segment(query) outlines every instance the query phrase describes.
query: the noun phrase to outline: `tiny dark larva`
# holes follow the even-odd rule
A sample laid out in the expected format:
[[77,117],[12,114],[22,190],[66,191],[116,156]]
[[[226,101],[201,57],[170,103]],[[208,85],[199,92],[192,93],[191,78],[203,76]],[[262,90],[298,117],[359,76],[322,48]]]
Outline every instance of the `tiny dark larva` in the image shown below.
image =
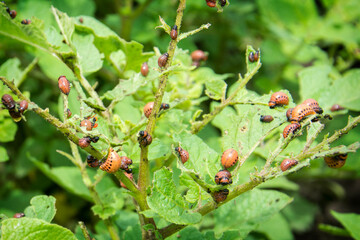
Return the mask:
[[273,121],[275,119],[270,115],[264,115],[266,116],[261,115],[260,117],[260,121],[263,122],[267,122],[268,123]]
[[161,55],[158,60],[158,64],[160,68],[165,67],[166,64],[168,60],[169,54],[167,53],[165,53]]
[[176,40],[178,35],[178,32],[177,27],[175,24],[170,33],[171,39]]
[[179,156],[183,164],[188,161],[189,157],[189,153],[185,150],[180,147],[176,147],[175,150]]

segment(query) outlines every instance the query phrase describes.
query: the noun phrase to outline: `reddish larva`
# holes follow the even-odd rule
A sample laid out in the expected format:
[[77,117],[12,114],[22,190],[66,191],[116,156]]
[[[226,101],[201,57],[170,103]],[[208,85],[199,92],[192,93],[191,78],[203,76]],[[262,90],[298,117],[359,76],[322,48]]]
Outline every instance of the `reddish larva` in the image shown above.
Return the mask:
[[170,108],[169,104],[165,103],[162,103],[160,107],[160,110],[166,110]]
[[138,139],[138,143],[139,141],[140,146],[145,147],[151,144],[152,140],[152,138],[150,134],[149,135],[147,131],[140,131],[139,134]]
[[12,96],[8,94],[4,94],[2,97],[2,102],[5,107],[9,110],[13,109],[15,108],[15,104],[16,104]]
[[333,156],[328,156],[324,158],[325,162],[328,166],[328,167],[333,168],[340,168],[345,165],[347,157],[347,154],[341,154]]
[[261,115],[260,117],[260,121],[263,122],[267,122],[268,123],[273,121],[275,119],[270,115],[264,115],[266,116]]
[[166,64],[168,60],[169,54],[167,53],[165,53],[161,55],[158,59],[158,64],[160,68],[165,67]]
[[149,71],[148,63],[146,62],[144,62],[141,67],[141,74],[145,77],[148,75]]
[[31,20],[25,19],[21,21],[21,24],[25,25],[29,25],[31,22]]
[[177,27],[175,24],[170,33],[171,38],[174,40],[176,40],[178,35]]
[[15,10],[11,10],[9,13],[10,17],[13,19],[16,17],[17,13]]
[[330,111],[333,112],[342,110],[346,109],[338,104],[334,104],[331,108]]
[[91,138],[89,137],[85,137],[78,140],[80,141],[78,143],[81,148],[85,148],[89,146],[91,142]]
[[58,86],[62,93],[66,95],[69,95],[70,89],[70,83],[65,76],[60,76],[58,79]]
[[87,158],[87,163],[89,167],[95,168],[99,167],[100,163],[99,160],[94,157],[90,155],[88,155]]
[[307,105],[312,108],[315,112],[321,114],[323,113],[323,109],[320,107],[318,102],[314,99],[308,99],[304,101],[303,104]]
[[287,95],[285,93],[281,92],[276,92],[274,93],[273,93],[268,104],[270,108],[275,108],[273,107],[287,105],[289,104],[289,99]]
[[[132,182],[134,178],[133,179],[133,174],[131,173],[125,173],[127,172],[124,173],[126,177],[130,179]],[[124,183],[120,181],[121,188],[122,187],[126,189],[128,189]]]
[[25,214],[23,213],[15,213],[13,216],[13,218],[20,218],[25,217]]
[[216,0],[206,0],[206,4],[210,7],[215,7],[216,5]]
[[[223,7],[226,5],[227,1],[225,0],[219,0],[219,4]],[[257,61],[257,60],[256,59],[256,61]]]
[[176,147],[175,150],[179,156],[183,164],[188,161],[189,157],[189,153],[185,150],[180,147]]
[[216,192],[215,191],[213,197],[216,203],[217,201],[217,203],[225,201],[229,193],[229,190],[228,189],[224,189]]
[[21,116],[20,112],[19,112],[14,109],[9,109],[9,113],[12,118],[15,122],[19,122],[21,120]]
[[312,107],[309,106],[305,104],[301,104],[299,105],[298,105],[293,109],[291,119],[291,123],[299,122],[303,120],[306,117],[310,115],[316,114]]
[[72,114],[71,110],[70,110],[68,107],[66,111],[67,115],[67,118],[70,118]]
[[121,163],[120,156],[116,153],[114,149],[110,148],[109,149],[108,156],[105,162],[100,165],[100,169],[109,173],[114,173],[120,169]]
[[293,159],[284,159],[281,164],[280,167],[283,172],[298,164],[298,161]]
[[254,52],[256,53],[252,52],[250,52],[248,58],[250,62],[257,62],[259,59],[260,55],[259,51]]
[[21,114],[28,109],[28,102],[26,100],[22,100],[21,102],[20,100],[19,107],[19,111]]
[[91,131],[93,127],[93,123],[89,120],[87,119],[85,119],[81,121],[80,126],[82,127],[86,127],[87,132],[88,131]]
[[287,138],[290,133],[294,133],[302,126],[299,123],[295,122],[296,123],[292,123],[286,126],[283,131],[283,137],[286,138]]
[[231,148],[224,151],[221,158],[221,162],[224,168],[226,169],[231,167],[235,165],[238,160],[238,152],[235,150]]
[[231,174],[228,170],[221,170],[216,174],[215,179],[216,184],[221,185],[219,184],[223,185],[227,185],[232,183]]
[[120,169],[124,170],[129,173],[133,170],[129,169],[129,165],[133,164],[132,163],[132,160],[129,158],[125,156],[122,156],[120,159],[121,162]]
[[196,50],[192,52],[191,55],[192,60],[198,62],[202,61],[206,61],[207,59],[207,55],[201,50]]

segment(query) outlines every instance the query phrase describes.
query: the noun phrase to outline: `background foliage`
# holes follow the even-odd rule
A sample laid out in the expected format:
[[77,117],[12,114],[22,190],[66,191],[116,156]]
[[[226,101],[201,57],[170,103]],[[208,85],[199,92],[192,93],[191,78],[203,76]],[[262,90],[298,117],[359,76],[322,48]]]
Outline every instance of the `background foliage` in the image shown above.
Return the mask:
[[[258,114],[242,104],[227,108],[220,114],[195,137],[175,133],[171,137],[166,133],[187,127],[194,112],[200,109],[207,113],[217,105],[209,99],[219,99],[221,92],[215,92],[226,82],[230,87],[230,93],[236,86],[237,74],[246,72],[245,52],[247,44],[261,49],[262,68],[247,86],[253,97],[287,88],[296,104],[308,98],[315,98],[328,114],[333,104],[340,104],[347,109],[333,114],[334,119],[326,125],[324,132],[332,132],[346,125],[348,115],[357,116],[360,111],[360,72],[358,68],[360,57],[360,3],[356,0],[299,0],[233,1],[222,13],[207,7],[204,1],[188,1],[184,16],[182,31],[188,31],[208,22],[212,24],[211,28],[179,42],[176,60],[189,69],[191,61],[187,51],[202,49],[210,54],[203,67],[191,73],[191,79],[198,84],[192,85],[184,81],[181,72],[171,76],[164,101],[175,107],[159,120],[156,135],[149,154],[153,170],[158,169],[164,159],[171,159],[170,164],[176,165],[170,147],[173,142],[180,142],[188,148],[191,156],[199,152],[191,143],[203,141],[211,148],[213,159],[234,142],[231,135],[220,141],[222,133],[238,123],[237,112],[249,112],[248,116],[257,119]],[[17,86],[42,108],[49,108],[51,113],[61,117],[61,100],[57,85],[57,76],[66,75],[71,81],[76,78],[66,66],[43,52],[28,46],[34,44],[46,48],[46,39],[63,53],[70,53],[69,49],[61,44],[64,37],[60,35],[50,5],[76,19],[76,31],[72,37],[72,42],[81,56],[80,65],[91,84],[98,83],[97,90],[109,102],[115,98],[120,101],[114,109],[125,129],[133,126],[141,120],[143,103],[153,100],[154,85],[148,84],[143,78],[133,78],[126,88],[136,94],[130,96],[116,87],[119,78],[127,79],[140,69],[140,64],[149,58],[149,65],[156,66],[157,57],[151,57],[154,46],[164,53],[168,46],[169,36],[156,27],[159,23],[159,15],[169,23],[174,22],[178,0],[146,1],[150,4],[130,24],[126,19],[129,9],[122,5],[122,1],[73,0],[20,0],[6,2],[9,7],[17,11],[17,21],[34,16],[44,22],[33,19],[33,24],[43,24],[44,32],[32,32],[34,38],[18,35],[26,44],[7,37],[12,28],[2,18],[0,22],[0,75],[14,80]],[[357,204],[359,198],[360,152],[350,154],[345,166],[338,170],[328,169],[320,158],[312,161],[311,167],[261,185],[261,189],[249,192],[218,209],[198,223],[196,215],[189,214],[177,220],[182,224],[192,222],[197,224],[181,231],[180,236],[185,239],[214,239],[226,231],[221,239],[238,239],[239,235],[248,239],[291,239],[307,237],[330,240],[330,235],[316,229],[319,223],[343,226],[353,238],[359,239],[359,229],[350,225],[359,215],[339,214],[346,211],[360,214]],[[100,240],[108,238],[103,221],[91,211],[92,201],[89,191],[82,182],[79,172],[68,159],[55,150],[70,152],[67,140],[55,129],[31,111],[26,116],[26,122],[14,123],[5,110],[0,112],[0,212],[10,217],[16,212],[37,215],[54,235],[59,227],[50,221],[75,231],[77,237],[82,236],[76,221],[83,220]],[[93,207],[94,213],[112,215],[115,208],[119,209],[113,219],[125,239],[138,239],[141,234],[138,220],[131,198],[107,175],[97,187],[102,198],[111,199],[108,213],[100,213]],[[247,164],[243,165],[241,177],[234,181],[243,182],[254,168],[263,164],[270,150],[276,146],[277,138],[269,139],[265,147],[257,149]],[[190,184],[188,179],[174,166],[172,177],[165,168],[155,174],[153,188],[161,188],[164,180]],[[349,145],[359,139],[360,131],[358,127],[335,144]],[[195,183],[185,195],[186,201],[194,203],[199,196],[199,188]],[[52,216],[36,211],[39,201],[44,201],[54,208]],[[302,137],[294,140],[282,155],[301,150]],[[133,145],[125,146],[124,150],[138,165],[139,153]],[[73,114],[79,114],[79,104],[73,91],[68,98]],[[280,199],[264,216],[262,206],[275,199]],[[154,216],[171,217],[169,212],[151,212]],[[133,1],[133,8],[141,6],[145,0]],[[0,96],[8,92],[7,87],[0,85]],[[150,204],[156,204],[157,197],[152,195],[148,200]],[[100,119],[98,132],[107,131]],[[42,194],[54,196],[57,208],[52,197],[33,197]],[[106,146],[106,142],[99,142],[98,148]],[[85,24],[79,24],[80,15]],[[93,177],[95,170],[88,173]],[[118,38],[111,30],[123,38]],[[12,236],[2,236],[8,240]],[[243,209],[251,209],[250,213]]]

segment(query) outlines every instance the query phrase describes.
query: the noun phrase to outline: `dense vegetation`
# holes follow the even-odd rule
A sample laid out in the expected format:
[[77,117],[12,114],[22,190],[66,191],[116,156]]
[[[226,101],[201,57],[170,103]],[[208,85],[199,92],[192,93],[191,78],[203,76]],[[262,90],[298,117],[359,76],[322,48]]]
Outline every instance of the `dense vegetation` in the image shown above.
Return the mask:
[[[0,81],[0,97],[9,94],[17,104],[13,107],[3,100],[0,110],[0,211],[1,239],[22,239],[30,234],[36,239],[244,239],[329,239],[333,236],[360,239],[359,215],[360,157],[359,128],[355,128],[360,121],[360,3],[356,0],[287,0],[227,1],[226,5],[210,8],[204,0],[127,0],[123,1],[77,0],[21,0],[0,2]],[[315,99],[324,112],[311,115],[299,121],[299,130],[284,138],[283,131],[288,124],[286,112],[309,98]],[[239,156],[235,166],[227,167],[232,176],[232,184],[216,185],[215,175],[224,168],[221,160],[224,150],[235,148]],[[132,163],[113,173],[103,171],[108,156],[118,156],[132,158]],[[268,103],[273,92],[284,92],[289,98],[289,105],[269,108]],[[323,159],[339,160],[345,155],[346,165],[337,169],[329,168]],[[206,57],[196,67],[190,53],[198,49],[204,50]],[[279,166],[286,158],[298,162],[288,170]],[[155,102],[148,118],[144,116],[144,105]],[[261,115],[272,115],[274,120],[270,122],[260,122]],[[182,148],[188,152],[189,158],[186,162],[178,153]],[[140,72],[143,62],[148,62],[148,75]],[[20,111],[22,99],[29,103],[27,111]],[[169,38],[174,24],[178,30],[177,37]],[[145,134],[153,136],[150,144],[141,138]],[[168,53],[161,67],[157,60]],[[161,103],[169,103],[170,109],[161,108]],[[259,59],[252,59],[258,50]],[[86,126],[79,124],[87,120]],[[336,104],[342,108],[333,109]]]

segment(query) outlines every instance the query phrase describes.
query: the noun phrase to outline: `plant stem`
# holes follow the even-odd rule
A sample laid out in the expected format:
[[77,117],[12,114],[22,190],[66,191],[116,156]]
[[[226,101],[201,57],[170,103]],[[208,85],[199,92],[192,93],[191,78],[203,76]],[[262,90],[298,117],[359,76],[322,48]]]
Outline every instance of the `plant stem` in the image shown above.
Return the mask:
[[83,235],[86,240],[91,240],[90,234],[89,233],[84,223],[85,222],[79,221],[78,223],[82,231]]
[[192,123],[191,129],[191,133],[194,134],[198,133],[199,131],[211,121],[213,120],[216,115],[220,113],[223,109],[231,104],[232,104],[232,100],[235,98],[239,91],[245,87],[247,83],[248,83],[261,67],[261,63],[259,62],[253,70],[245,75],[245,78],[242,78],[239,74],[239,79],[240,83],[239,85],[231,95],[224,101],[222,101],[220,105],[216,107],[213,111],[208,114],[205,114],[202,121],[197,121]]
[[[86,170],[86,163],[82,162],[80,154],[77,147],[74,143],[70,142],[70,145],[73,156],[75,160],[78,164],[77,165],[79,166],[82,178],[84,183],[88,189],[96,205],[98,205],[102,208],[104,209],[104,204],[103,204],[95,187]],[[109,218],[108,219],[104,219],[104,222],[107,228],[112,240],[120,240],[116,229]]]
[[[139,204],[141,211],[143,211],[149,208],[146,201],[147,193],[147,188],[150,182],[150,171],[148,157],[148,146],[144,147],[141,147],[140,162],[139,170],[138,185],[140,193],[140,200]],[[155,96],[154,106],[152,111],[147,125],[146,130],[151,136],[155,127],[156,121],[156,117],[158,114],[164,93],[168,78],[169,73],[167,73],[160,76],[159,82],[159,86],[157,92]],[[178,26],[178,30],[180,31],[183,14],[183,12],[186,6],[186,0],[180,0],[179,5],[177,10],[176,23],[174,23]],[[164,69],[166,70],[172,64],[172,60],[174,55],[177,44],[177,40],[171,40],[168,50],[169,57]],[[142,229],[143,238],[151,238],[148,232]],[[148,219],[144,217],[144,223],[142,224],[154,223],[153,219]]]

